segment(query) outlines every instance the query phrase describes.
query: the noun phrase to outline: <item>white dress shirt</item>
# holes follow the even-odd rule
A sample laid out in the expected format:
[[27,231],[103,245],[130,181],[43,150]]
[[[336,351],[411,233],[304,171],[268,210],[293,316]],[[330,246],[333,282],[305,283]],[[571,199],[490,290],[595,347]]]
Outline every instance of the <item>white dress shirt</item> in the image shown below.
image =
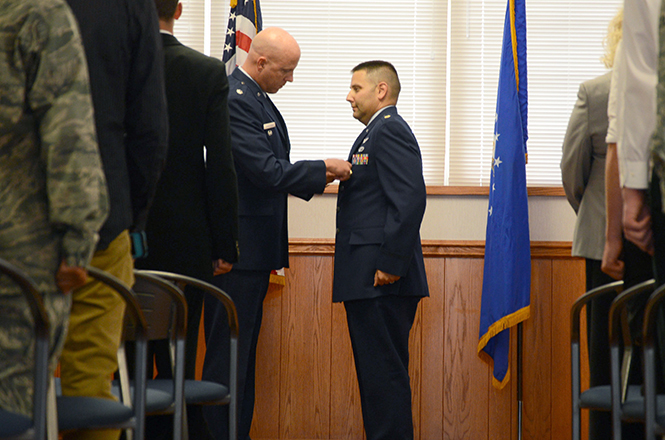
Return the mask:
[[616,117],[622,120],[621,124],[622,128],[618,134],[619,157],[622,188],[644,189],[648,187],[649,174],[650,142],[655,126],[657,70],[658,54],[658,22],[660,11],[661,0],[624,0],[623,43],[623,55],[618,87],[619,97],[623,97],[623,105]]
[[606,138],[606,143],[617,143],[619,132],[623,127],[620,120],[616,117],[621,110],[620,106],[623,106],[623,100],[619,99],[618,85],[621,80],[619,77],[621,68],[623,64],[623,43],[621,40],[617,46],[614,59],[614,66],[612,71],[610,89],[608,100],[608,128]]

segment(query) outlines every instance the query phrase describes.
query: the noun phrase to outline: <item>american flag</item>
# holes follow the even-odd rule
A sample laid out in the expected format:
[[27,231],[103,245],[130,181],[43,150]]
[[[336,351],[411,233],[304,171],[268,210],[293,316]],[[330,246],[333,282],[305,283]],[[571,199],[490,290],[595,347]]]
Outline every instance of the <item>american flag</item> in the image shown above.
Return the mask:
[[230,12],[223,56],[222,59],[226,66],[227,75],[230,75],[237,66],[241,66],[245,60],[253,39],[262,28],[262,20],[259,0],[231,0]]

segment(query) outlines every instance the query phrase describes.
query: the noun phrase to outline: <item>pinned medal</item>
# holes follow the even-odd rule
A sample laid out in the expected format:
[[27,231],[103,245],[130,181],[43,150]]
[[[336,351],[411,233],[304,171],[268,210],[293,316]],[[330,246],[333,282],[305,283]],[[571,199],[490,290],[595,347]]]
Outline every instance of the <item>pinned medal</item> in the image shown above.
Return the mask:
[[354,154],[352,157],[352,162],[351,160],[352,165],[368,165],[368,154]]

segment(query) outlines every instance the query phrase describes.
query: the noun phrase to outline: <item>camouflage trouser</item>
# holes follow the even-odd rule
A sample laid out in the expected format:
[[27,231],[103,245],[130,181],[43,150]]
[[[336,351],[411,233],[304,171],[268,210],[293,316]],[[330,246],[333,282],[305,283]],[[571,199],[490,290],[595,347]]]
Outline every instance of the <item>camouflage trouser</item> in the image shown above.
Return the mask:
[[[0,294],[0,408],[30,416],[32,412],[33,401],[34,363],[34,345],[33,321],[26,301],[22,294]],[[71,301],[71,295],[65,295],[59,292],[44,294],[44,303],[50,323],[50,348],[49,365],[52,374],[55,369],[65,336]]]

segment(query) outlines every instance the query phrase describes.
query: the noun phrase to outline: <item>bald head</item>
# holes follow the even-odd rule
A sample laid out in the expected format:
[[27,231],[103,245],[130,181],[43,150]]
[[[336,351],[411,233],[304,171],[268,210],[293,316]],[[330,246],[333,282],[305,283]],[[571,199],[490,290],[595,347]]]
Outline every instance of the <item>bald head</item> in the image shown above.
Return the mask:
[[300,49],[296,40],[287,32],[280,28],[272,27],[259,32],[253,40],[246,60],[242,67],[257,83],[266,93],[275,93],[288,82],[293,82],[293,73],[300,59]]

